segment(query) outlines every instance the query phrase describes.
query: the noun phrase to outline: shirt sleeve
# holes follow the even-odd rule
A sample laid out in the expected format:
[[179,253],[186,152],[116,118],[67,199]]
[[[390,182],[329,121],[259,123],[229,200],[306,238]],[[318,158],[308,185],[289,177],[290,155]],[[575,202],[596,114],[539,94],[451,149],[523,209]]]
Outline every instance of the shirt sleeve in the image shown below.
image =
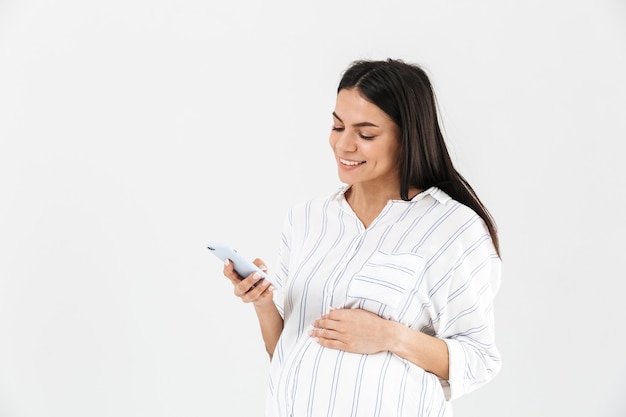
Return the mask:
[[440,307],[439,323],[436,335],[446,342],[449,354],[449,380],[441,380],[447,400],[455,399],[480,387],[494,378],[501,368],[501,358],[495,342],[493,301],[500,285],[501,275],[501,261],[496,252],[490,237],[482,221],[476,221],[472,227],[467,229],[454,245],[452,249],[456,254],[456,260],[450,270],[450,275],[445,286],[447,297]]

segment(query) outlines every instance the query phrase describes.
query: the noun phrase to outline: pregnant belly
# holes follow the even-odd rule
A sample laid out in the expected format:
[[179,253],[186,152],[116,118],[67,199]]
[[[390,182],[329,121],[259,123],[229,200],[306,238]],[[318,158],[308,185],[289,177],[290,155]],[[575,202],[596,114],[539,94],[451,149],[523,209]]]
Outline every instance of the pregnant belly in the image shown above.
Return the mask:
[[389,352],[383,352],[375,354],[356,354],[322,347],[313,340],[309,339],[302,343],[299,349],[295,349],[282,365],[273,382],[274,388],[273,399],[278,407],[295,416],[340,416],[361,415],[370,417],[380,415],[423,415],[418,412],[446,407],[442,388],[438,378],[407,361]]

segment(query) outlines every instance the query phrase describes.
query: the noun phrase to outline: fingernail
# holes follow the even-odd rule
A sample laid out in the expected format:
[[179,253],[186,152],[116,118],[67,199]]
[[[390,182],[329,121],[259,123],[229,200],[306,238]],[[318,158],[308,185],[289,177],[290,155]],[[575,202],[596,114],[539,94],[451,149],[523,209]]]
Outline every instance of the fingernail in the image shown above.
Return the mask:
[[229,266],[230,262],[229,258],[228,260],[227,258],[224,262],[225,267],[226,266]]
[[265,265],[261,265],[260,268],[262,270],[265,272],[267,272],[268,269],[267,268]]
[[258,280],[260,278],[260,274],[257,272],[256,271],[253,275],[253,279],[256,280]]
[[271,284],[268,289],[268,291],[273,291],[274,289],[274,288]]

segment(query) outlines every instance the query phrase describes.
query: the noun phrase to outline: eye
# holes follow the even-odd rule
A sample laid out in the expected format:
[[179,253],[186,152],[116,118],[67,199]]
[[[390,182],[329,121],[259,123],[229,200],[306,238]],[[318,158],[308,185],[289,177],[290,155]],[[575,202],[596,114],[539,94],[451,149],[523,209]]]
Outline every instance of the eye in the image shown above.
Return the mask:
[[371,140],[375,138],[375,135],[367,135],[360,133],[359,132],[359,137],[362,139],[367,140]]
[[335,131],[340,132],[344,130],[344,127],[338,126],[333,126],[332,129],[332,131]]

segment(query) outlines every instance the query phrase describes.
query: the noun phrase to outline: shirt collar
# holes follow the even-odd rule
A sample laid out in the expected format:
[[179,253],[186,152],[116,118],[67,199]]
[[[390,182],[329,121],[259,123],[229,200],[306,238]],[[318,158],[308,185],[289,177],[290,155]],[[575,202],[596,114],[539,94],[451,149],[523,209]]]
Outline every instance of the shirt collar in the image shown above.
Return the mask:
[[442,190],[437,187],[433,186],[422,192],[417,194],[411,201],[414,202],[421,200],[429,195],[435,199],[442,204],[445,204],[452,199],[450,196]]
[[[445,204],[452,199],[447,193],[437,187],[433,186],[419,193],[410,200],[409,201],[397,200],[392,200],[392,202],[397,203],[408,203],[420,201],[428,196],[430,196],[435,199],[442,204]],[[343,185],[338,188],[335,194],[334,199],[338,201],[347,203],[345,196],[346,191],[350,188],[350,185]]]

